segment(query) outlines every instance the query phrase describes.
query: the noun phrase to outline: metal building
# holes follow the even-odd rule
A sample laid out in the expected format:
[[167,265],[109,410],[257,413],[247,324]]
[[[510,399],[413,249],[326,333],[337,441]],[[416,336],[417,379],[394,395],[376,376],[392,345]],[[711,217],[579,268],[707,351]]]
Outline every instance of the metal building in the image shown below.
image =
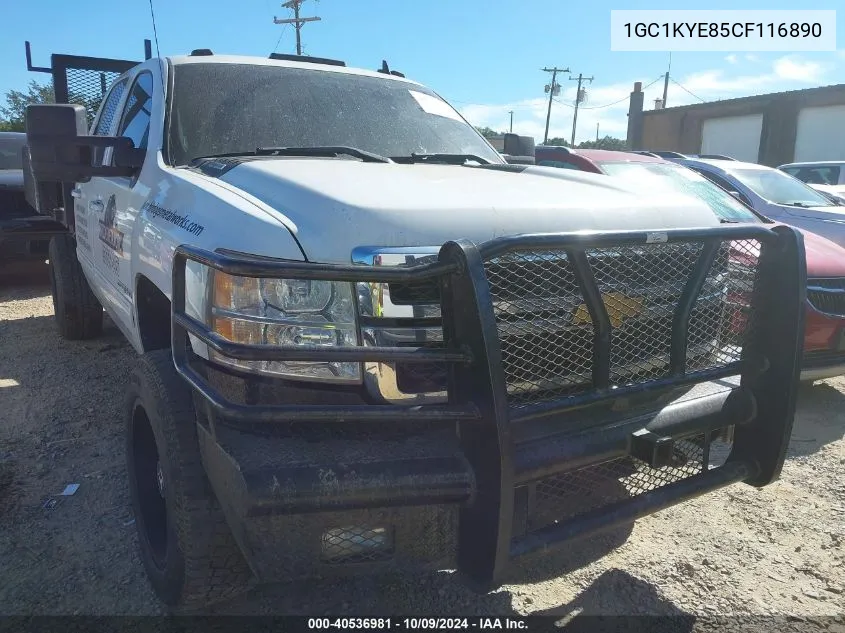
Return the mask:
[[639,81],[631,94],[628,127],[628,140],[630,148],[670,151],[697,154],[723,154],[742,160],[773,166],[796,161],[827,160],[845,160],[845,84],[753,96],[691,105],[643,111],[643,93]]

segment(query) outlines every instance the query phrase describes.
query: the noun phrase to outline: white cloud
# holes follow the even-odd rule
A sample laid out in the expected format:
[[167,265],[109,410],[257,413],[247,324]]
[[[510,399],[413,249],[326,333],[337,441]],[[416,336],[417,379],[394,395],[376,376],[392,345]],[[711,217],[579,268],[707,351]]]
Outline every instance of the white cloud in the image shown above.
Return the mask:
[[826,69],[823,65],[816,62],[808,61],[803,61],[788,57],[783,57],[778,59],[774,62],[773,69],[774,75],[779,79],[790,81],[795,81],[813,83],[817,83],[821,81]]
[[750,75],[729,75],[723,68],[696,72],[679,79],[680,83],[689,90],[705,99],[729,98],[757,93],[770,92],[786,89],[804,87],[808,85],[823,83],[829,67],[817,62],[801,60],[791,55],[776,59],[772,64],[770,72]]
[[759,57],[757,55],[753,54],[747,54],[744,56],[746,61],[754,63],[759,61]]
[[726,55],[725,60],[730,64],[736,64],[738,60],[737,56],[735,54],[731,54],[727,56]]

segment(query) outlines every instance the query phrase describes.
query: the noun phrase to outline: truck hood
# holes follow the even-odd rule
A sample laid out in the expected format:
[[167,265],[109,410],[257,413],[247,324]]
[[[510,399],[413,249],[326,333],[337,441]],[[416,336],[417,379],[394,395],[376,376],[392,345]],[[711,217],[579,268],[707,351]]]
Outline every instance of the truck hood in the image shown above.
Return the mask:
[[789,215],[797,217],[814,219],[828,221],[845,222],[845,206],[814,207],[806,208],[795,207],[784,205],[777,205]]
[[804,237],[805,251],[807,266],[807,274],[809,278],[845,277],[845,250],[837,244],[823,237],[805,230],[798,229]]
[[498,236],[531,233],[614,230],[658,230],[670,228],[718,226],[718,220],[706,205],[688,197],[665,192],[644,193],[634,191],[601,175],[532,166],[518,172],[462,166],[422,164],[410,165],[370,163],[343,160],[283,159],[244,160],[215,177],[264,203],[293,232],[310,261],[348,263],[353,249],[360,246],[438,246],[461,237],[480,243]]

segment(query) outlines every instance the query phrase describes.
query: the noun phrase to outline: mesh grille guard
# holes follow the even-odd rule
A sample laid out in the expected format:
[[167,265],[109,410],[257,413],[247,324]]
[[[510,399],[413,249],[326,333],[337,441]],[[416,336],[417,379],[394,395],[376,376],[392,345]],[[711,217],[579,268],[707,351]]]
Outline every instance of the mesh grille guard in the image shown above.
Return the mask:
[[[791,432],[803,344],[806,266],[801,235],[791,227],[737,226],[645,232],[525,235],[498,239],[478,246],[468,241],[447,242],[434,263],[386,268],[279,261],[228,256],[183,245],[175,251],[173,274],[173,358],[178,371],[224,420],[230,423],[325,422],[365,423],[389,420],[454,419],[458,426],[461,450],[474,476],[472,501],[461,507],[458,540],[458,568],[482,587],[496,584],[511,557],[547,547],[588,531],[617,524],[739,480],[760,487],[778,478]],[[544,420],[552,424],[575,418],[585,406],[731,377],[739,376],[741,388],[754,402],[753,414],[735,427],[732,450],[724,464],[573,519],[544,527],[520,539],[514,533],[514,490],[527,474],[516,470],[514,429],[529,421]],[[340,281],[415,284],[433,280],[439,284],[443,332],[442,346],[314,348],[233,344],[185,313],[185,272],[188,259],[232,275]],[[222,355],[247,360],[443,363],[448,366],[448,403],[427,405],[245,405],[232,403],[210,386],[193,364],[189,334]],[[571,340],[548,324],[582,328],[586,334]],[[713,429],[732,424],[717,410],[707,422]],[[693,422],[704,413],[690,411]]]

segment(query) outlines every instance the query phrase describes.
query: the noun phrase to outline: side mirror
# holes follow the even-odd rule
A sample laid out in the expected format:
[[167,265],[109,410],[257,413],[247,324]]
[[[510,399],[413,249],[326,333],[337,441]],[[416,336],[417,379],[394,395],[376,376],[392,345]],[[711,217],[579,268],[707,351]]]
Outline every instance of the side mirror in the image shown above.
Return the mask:
[[51,215],[62,206],[62,189],[60,183],[40,181],[36,180],[32,167],[30,146],[24,145],[22,149],[22,165],[25,199],[36,212],[43,215]]
[[[132,176],[137,172],[142,161],[131,139],[123,137],[88,136],[88,123],[85,110],[82,106],[73,104],[51,104],[47,105],[31,105],[26,107],[26,130],[30,156],[30,165],[35,180],[71,183],[76,182],[87,182],[92,176]],[[104,150],[109,147],[114,149],[114,165],[106,166],[97,164],[97,156],[102,156]]]
[[130,142],[130,148],[123,145],[116,146],[114,151],[112,163],[117,167],[133,169],[133,172],[141,169],[146,155],[146,150],[143,148],[135,148],[133,143]]

